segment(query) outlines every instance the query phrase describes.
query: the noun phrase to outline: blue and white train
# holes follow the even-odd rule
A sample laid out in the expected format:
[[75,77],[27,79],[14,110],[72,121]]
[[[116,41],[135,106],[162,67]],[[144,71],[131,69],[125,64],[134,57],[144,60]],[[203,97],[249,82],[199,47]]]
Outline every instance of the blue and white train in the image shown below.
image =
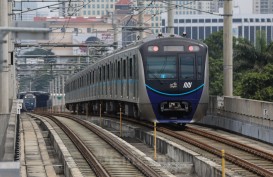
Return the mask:
[[28,94],[24,95],[23,100],[23,110],[27,112],[34,111],[34,110],[36,107],[36,97],[35,95],[31,93],[26,93]]
[[101,109],[102,114],[118,114],[121,106],[122,114],[152,122],[165,123],[176,123],[183,124],[196,122],[203,118],[207,110],[209,95],[208,91],[209,87],[208,66],[208,50],[206,45],[202,42],[186,38],[174,36],[166,37],[154,37],[149,39],[145,39],[115,52],[102,58],[82,71],[77,73],[67,80],[65,87],[66,97],[66,106],[69,110],[80,113],[89,114],[99,114]]

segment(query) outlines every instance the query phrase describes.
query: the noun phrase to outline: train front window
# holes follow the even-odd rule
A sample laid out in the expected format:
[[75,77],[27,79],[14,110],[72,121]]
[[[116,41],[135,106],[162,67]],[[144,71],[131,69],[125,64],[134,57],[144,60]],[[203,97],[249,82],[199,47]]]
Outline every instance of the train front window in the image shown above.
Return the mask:
[[194,60],[195,59],[194,55],[182,55],[179,57],[180,63],[180,79],[186,80],[195,79]]
[[147,57],[147,75],[148,79],[173,79],[177,77],[176,74],[176,65],[177,65],[175,56],[149,56],[151,57]]

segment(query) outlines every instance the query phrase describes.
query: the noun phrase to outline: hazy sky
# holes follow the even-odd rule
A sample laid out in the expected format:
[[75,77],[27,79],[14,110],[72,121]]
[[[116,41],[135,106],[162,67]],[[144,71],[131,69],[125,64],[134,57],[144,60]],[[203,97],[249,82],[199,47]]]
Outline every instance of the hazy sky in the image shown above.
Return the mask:
[[234,3],[235,6],[237,4],[239,7],[242,15],[243,14],[248,14],[252,13],[252,1],[250,0],[235,0]]

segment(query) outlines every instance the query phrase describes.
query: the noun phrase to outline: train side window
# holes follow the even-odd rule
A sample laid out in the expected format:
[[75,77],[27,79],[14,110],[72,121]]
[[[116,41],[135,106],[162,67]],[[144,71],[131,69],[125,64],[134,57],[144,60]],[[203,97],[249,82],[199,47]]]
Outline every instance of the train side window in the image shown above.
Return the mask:
[[80,77],[80,89],[82,86],[82,77]]
[[100,66],[99,71],[99,81],[103,80],[102,79],[102,71],[100,70],[102,70]]
[[120,79],[120,69],[121,71],[120,65],[120,61],[118,61],[118,73],[117,71],[118,75],[118,79]]
[[129,63],[129,77],[132,78],[133,71],[132,70],[132,58],[130,58]]
[[92,70],[92,84],[96,83],[95,82],[95,77],[94,79],[95,75],[95,70]]
[[98,83],[99,75],[99,69],[98,67],[95,71],[95,83]]
[[123,79],[127,78],[126,77],[126,60],[123,60]]
[[133,78],[136,79],[137,79],[137,74],[138,76],[137,71],[137,60],[135,55],[133,55],[133,72],[134,70],[133,74]]
[[198,80],[202,80],[203,76],[202,65],[202,58],[203,57],[199,56],[197,58],[197,78]]
[[103,81],[107,80],[106,79],[106,70],[104,65],[103,68],[103,74],[102,72],[103,76]]
[[97,75],[97,70],[96,69],[92,72],[94,72],[93,78],[94,80],[94,84],[97,83],[97,77],[96,79]]
[[109,67],[110,69],[110,64],[107,64],[107,78],[109,81],[110,77],[110,70]]
[[89,83],[91,86],[92,82],[92,71],[90,71],[89,74],[90,79]]
[[82,80],[81,76],[79,79],[79,88],[81,88]]
[[80,89],[82,86],[82,77],[80,77]]

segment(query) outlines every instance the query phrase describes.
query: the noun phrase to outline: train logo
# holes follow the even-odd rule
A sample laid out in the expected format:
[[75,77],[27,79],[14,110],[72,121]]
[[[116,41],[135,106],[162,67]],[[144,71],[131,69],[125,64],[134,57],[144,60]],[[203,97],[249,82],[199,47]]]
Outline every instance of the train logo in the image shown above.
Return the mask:
[[191,88],[192,86],[192,82],[184,82],[183,88]]
[[177,88],[177,83],[175,82],[171,84],[170,83],[170,88]]

